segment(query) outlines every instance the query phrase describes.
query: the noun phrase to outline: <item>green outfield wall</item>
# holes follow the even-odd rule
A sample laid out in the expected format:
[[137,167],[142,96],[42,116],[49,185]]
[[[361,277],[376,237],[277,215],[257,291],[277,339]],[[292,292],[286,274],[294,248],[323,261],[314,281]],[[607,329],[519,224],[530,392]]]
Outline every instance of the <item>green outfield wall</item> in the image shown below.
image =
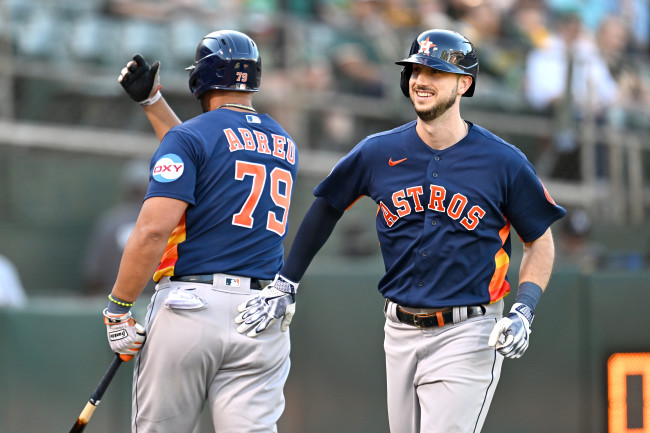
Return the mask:
[[[122,159],[4,147],[0,149],[0,184],[7,186],[0,198],[0,252],[15,262],[30,300],[26,308],[17,310],[0,309],[0,433],[68,432],[112,358],[101,317],[107,298],[87,296],[81,281],[81,268],[92,225],[101,213],[118,201]],[[650,353],[649,270],[619,263],[618,257],[644,258],[650,244],[650,228],[595,224],[591,239],[599,242],[616,260],[607,267],[629,268],[582,274],[558,258],[557,268],[536,313],[530,347],[522,359],[505,361],[501,380],[483,433],[608,433],[607,362],[612,353]],[[376,203],[364,198],[345,214],[302,281],[292,328],[292,369],[286,388],[287,407],[280,423],[280,433],[388,433],[383,356],[383,300],[375,288],[383,272],[374,226]],[[123,364],[85,432],[89,433],[127,432],[129,428],[132,364]],[[629,379],[637,387],[626,395],[630,429],[650,429],[650,419],[643,419],[643,395],[650,395],[650,379],[631,369]],[[286,246],[290,243],[312,199],[311,190],[321,180],[301,173],[296,183]],[[514,233],[510,278],[515,286],[521,252],[521,244]],[[135,305],[136,316],[143,317],[148,299],[142,298]],[[196,433],[210,433],[208,417],[203,417]],[[553,231],[558,246],[565,239],[560,226]],[[508,309],[514,296],[505,299]],[[650,408],[650,396],[644,404]]]
[[[650,315],[648,311],[648,272],[595,273],[589,276],[567,271],[557,271],[537,310],[530,347],[522,359],[504,361],[502,378],[484,429],[484,433],[607,433],[607,359],[615,352],[650,352]],[[302,283],[292,328],[292,369],[286,388],[287,407],[279,425],[282,433],[349,433],[388,432],[385,399],[382,299],[376,289],[376,282],[381,275],[381,264],[373,258],[353,261],[319,259]],[[73,297],[31,298],[27,307],[19,310],[0,310],[0,433],[68,432],[112,358],[100,316],[106,300]],[[131,364],[124,364],[118,373],[86,430],[90,433],[129,431]],[[196,433],[211,432],[208,419],[204,417]],[[135,315],[143,317],[145,305],[139,305]],[[630,409],[629,414],[638,425],[639,414]],[[639,407],[633,400],[629,407]]]

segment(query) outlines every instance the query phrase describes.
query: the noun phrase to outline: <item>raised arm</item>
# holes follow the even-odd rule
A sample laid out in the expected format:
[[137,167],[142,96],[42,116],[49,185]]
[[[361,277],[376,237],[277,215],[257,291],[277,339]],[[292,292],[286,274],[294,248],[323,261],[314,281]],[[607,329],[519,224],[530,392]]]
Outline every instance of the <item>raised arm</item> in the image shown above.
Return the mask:
[[160,67],[160,61],[155,61],[151,66],[147,63],[143,56],[136,53],[133,57],[122,70],[118,80],[128,95],[135,101],[141,105],[155,132],[160,141],[172,127],[182,123],[162,96],[159,73]]

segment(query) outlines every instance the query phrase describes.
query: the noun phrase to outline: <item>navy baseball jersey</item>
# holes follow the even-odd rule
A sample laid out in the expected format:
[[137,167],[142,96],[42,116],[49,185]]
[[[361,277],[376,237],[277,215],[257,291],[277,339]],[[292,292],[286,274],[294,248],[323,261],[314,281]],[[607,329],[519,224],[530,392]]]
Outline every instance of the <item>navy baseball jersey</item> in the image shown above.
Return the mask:
[[430,148],[418,137],[414,121],[400,127],[367,137],[339,162],[328,176],[313,190],[316,196],[324,198],[335,208],[343,212],[361,196],[368,196],[378,204],[376,226],[386,271],[378,287],[384,297],[403,306],[427,308],[485,304],[500,300],[510,292],[507,272],[511,254],[510,231],[511,225],[524,242],[533,241],[545,233],[552,223],[562,217],[567,211],[553,202],[526,157],[520,150],[481,127],[470,123],[468,134],[455,145],[440,151]]
[[173,128],[167,133],[151,160],[150,184],[145,198],[160,196],[186,201],[190,205],[170,238],[164,256],[154,276],[155,282],[164,276],[218,273],[225,273],[263,279],[272,279],[281,266],[284,258],[283,240],[287,232],[289,207],[298,164],[297,148],[287,132],[268,115],[245,113],[222,109],[210,111]]

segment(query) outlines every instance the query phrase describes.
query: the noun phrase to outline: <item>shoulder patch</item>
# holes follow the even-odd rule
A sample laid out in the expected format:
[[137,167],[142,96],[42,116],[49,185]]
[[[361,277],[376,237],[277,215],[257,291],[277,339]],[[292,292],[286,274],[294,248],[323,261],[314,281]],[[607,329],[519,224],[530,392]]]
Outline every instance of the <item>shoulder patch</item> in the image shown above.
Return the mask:
[[184,169],[184,163],[178,155],[174,154],[166,154],[159,159],[154,166],[152,174],[155,181],[166,183],[175,181],[182,176]]

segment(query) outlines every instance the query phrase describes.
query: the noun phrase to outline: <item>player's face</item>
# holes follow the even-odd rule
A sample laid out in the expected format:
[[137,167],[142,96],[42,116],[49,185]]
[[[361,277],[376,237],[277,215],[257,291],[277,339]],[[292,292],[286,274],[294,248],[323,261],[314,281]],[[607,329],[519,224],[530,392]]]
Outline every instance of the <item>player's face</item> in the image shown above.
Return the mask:
[[440,71],[420,65],[414,64],[411,76],[409,83],[410,87],[410,97],[415,109],[416,114],[424,121],[431,121],[439,117],[455,104],[458,98],[459,75]]

